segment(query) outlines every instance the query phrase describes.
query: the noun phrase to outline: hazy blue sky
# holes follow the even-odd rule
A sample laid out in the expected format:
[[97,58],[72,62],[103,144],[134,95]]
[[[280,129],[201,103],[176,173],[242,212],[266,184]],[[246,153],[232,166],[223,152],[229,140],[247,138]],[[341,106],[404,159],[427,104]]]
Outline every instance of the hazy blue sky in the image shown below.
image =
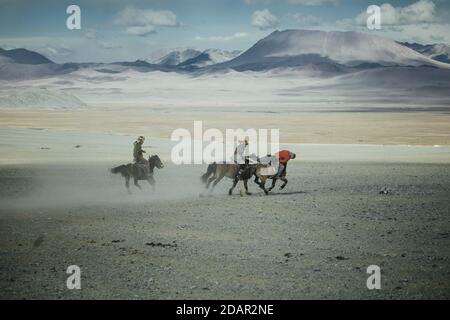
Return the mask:
[[[152,52],[165,48],[180,47],[233,49],[245,50],[258,40],[277,29],[355,30],[374,33],[403,41],[413,41],[425,43],[440,42],[450,43],[450,0],[409,0],[388,1],[342,0],[149,0],[124,1],[114,0],[80,0],[76,1],[54,0],[27,1],[23,0],[0,0],[0,47],[5,48],[23,47],[38,51],[58,62],[103,61],[132,60],[150,57]],[[365,11],[370,4],[382,5],[382,30],[370,31],[365,28]],[[67,14],[65,9],[71,4],[78,4],[81,9],[81,30],[67,30],[66,25]]]

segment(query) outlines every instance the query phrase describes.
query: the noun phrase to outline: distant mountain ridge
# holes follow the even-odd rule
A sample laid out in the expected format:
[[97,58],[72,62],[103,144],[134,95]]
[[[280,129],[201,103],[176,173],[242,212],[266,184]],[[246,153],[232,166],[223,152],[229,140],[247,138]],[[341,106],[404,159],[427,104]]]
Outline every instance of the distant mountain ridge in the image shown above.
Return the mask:
[[175,66],[188,60],[194,58],[202,53],[202,51],[196,49],[190,48],[175,48],[173,49],[156,51],[158,52],[153,53],[151,58],[144,60],[152,64],[167,66]]
[[279,70],[306,71],[322,76],[329,76],[379,68],[398,67],[425,67],[449,69],[450,65],[444,62],[448,61],[449,47],[445,45],[402,44],[389,39],[361,32],[348,32],[304,30],[275,31],[260,40],[243,53],[216,49],[199,50],[191,48],[184,48],[162,51],[148,59],[107,63],[55,63],[39,53],[24,49],[0,50],[0,80],[14,80],[33,79],[67,74],[86,69],[105,74],[116,74],[131,70],[142,72],[151,72],[155,71],[188,73],[192,72],[203,73],[232,70],[240,72],[249,70],[256,71]]
[[368,66],[372,67],[405,66],[420,66],[425,65],[439,67],[447,67],[407,47],[389,39],[358,32],[330,32],[307,30],[286,30],[284,31],[275,31],[259,41],[249,49],[234,59],[224,63],[219,66],[232,68],[239,71],[250,70],[256,71],[284,67],[298,67],[308,65],[334,65],[343,67]]
[[230,51],[215,49],[200,50],[191,48],[176,48],[171,50],[161,51],[154,54],[152,58],[145,60],[152,64],[156,64],[161,66],[180,67],[184,69],[195,69],[228,61],[236,57],[241,52],[237,50]]
[[233,59],[239,55],[241,51],[236,50],[234,51],[230,51],[215,49],[207,49],[202,52],[198,55],[179,64],[176,66],[183,68],[201,68],[212,65],[225,62]]
[[6,57],[12,60],[13,62],[21,64],[30,64],[34,65],[43,64],[53,64],[54,62],[42,55],[36,52],[21,48],[17,49],[5,50],[0,47],[0,56]]
[[424,45],[417,43],[399,42],[399,43],[416,51],[434,60],[450,64],[450,46],[443,44],[430,44]]

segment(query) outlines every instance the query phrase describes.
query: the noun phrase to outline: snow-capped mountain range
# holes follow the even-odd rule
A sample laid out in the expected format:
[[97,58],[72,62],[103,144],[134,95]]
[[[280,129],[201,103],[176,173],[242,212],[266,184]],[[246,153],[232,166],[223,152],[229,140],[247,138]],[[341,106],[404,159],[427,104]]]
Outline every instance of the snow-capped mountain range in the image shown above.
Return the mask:
[[200,50],[192,48],[171,48],[173,49],[160,50],[152,53],[150,57],[144,60],[152,64],[155,64],[169,66],[175,66],[187,60],[194,58],[202,53]]
[[144,60],[150,63],[165,66],[188,68],[201,68],[207,66],[225,62],[237,57],[240,53],[240,51],[230,51],[215,49],[200,50],[191,48],[175,48],[177,49],[162,50],[152,54],[151,58]]
[[234,59],[219,66],[241,70],[263,70],[284,67],[299,67],[307,65],[332,65],[340,67],[354,67],[365,68],[397,66],[431,66],[445,68],[450,66],[434,60],[420,53],[389,39],[358,32],[332,32],[301,30],[287,30],[283,31],[276,31],[259,41],[249,49]]
[[414,50],[434,60],[446,63],[450,63],[450,46],[443,44],[432,44],[424,45],[416,43],[411,43],[406,42],[402,43],[399,43]]
[[15,80],[47,77],[70,73],[78,70],[91,69],[100,73],[120,73],[130,69],[142,72],[161,71],[188,72],[213,72],[233,69],[237,71],[261,71],[275,69],[299,69],[306,68],[310,70],[323,71],[334,73],[347,73],[357,70],[384,67],[420,67],[424,66],[445,69],[450,68],[448,63],[449,47],[445,45],[431,45],[403,44],[381,37],[365,33],[355,32],[330,32],[306,30],[276,31],[255,43],[252,47],[242,53],[235,51],[226,51],[215,49],[200,50],[191,48],[182,48],[157,52],[149,58],[130,62],[100,63],[70,63],[58,64],[35,52],[24,49],[0,50],[0,80]]
[[250,104],[286,99],[286,103],[295,103],[296,99],[322,99],[339,100],[343,98],[370,102],[383,99],[391,104],[394,98],[403,103],[445,105],[450,104],[450,64],[444,62],[443,56],[448,55],[448,47],[444,45],[418,45],[404,44],[370,34],[354,32],[332,32],[297,30],[274,31],[242,53],[215,49],[200,50],[189,48],[161,51],[146,59],[108,63],[55,63],[38,53],[24,49],[0,50],[0,108],[55,106],[59,108],[78,108],[93,103],[107,103],[145,104],[152,100],[171,105],[182,103],[213,104],[229,100],[231,105],[240,105],[245,101]]

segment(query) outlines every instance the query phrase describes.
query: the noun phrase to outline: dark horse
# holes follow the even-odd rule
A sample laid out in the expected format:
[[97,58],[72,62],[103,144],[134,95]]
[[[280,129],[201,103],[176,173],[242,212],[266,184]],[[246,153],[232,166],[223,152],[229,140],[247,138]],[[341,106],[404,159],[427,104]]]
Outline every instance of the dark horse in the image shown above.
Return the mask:
[[[228,194],[231,195],[239,180],[237,176],[239,169],[239,165],[232,163],[218,163],[214,162],[214,163],[208,165],[207,172],[201,176],[201,181],[206,185],[206,189],[209,189],[211,183],[213,183],[212,187],[210,191],[211,193],[217,184],[225,177],[233,179],[233,185],[229,190]],[[246,169],[242,172],[241,177],[243,181],[247,196],[251,194],[248,190],[248,181],[252,176],[255,172],[255,165],[248,165]]]
[[138,182],[140,180],[147,180],[154,190],[155,188],[155,181],[153,177],[153,173],[155,167],[159,169],[163,168],[164,166],[158,155],[154,155],[149,157],[148,162],[146,159],[142,158],[139,163],[129,163],[125,165],[121,165],[110,170],[112,173],[116,174],[120,173],[125,179],[126,188],[130,194],[129,186],[130,178],[133,177],[134,181],[134,185],[140,189],[142,189]]
[[[278,177],[275,175],[267,175],[267,174],[264,169],[268,167],[267,165],[261,164],[257,164],[255,169],[254,172],[255,178],[254,182],[259,185],[260,188],[264,191],[266,195],[275,187],[276,183],[276,182],[279,178],[284,183],[280,186],[280,190],[284,189],[288,182],[286,175],[287,164],[286,163],[283,172]],[[270,188],[268,189],[265,188],[265,184],[268,179],[272,179],[272,184]]]

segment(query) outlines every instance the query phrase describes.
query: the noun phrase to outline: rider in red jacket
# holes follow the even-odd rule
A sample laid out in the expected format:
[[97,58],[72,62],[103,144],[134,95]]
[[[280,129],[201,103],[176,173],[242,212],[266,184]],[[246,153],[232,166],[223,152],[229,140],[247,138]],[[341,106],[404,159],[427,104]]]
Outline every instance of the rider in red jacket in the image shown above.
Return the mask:
[[296,158],[296,154],[287,150],[283,150],[278,152],[274,155],[278,158],[279,162],[279,165],[277,175],[276,173],[275,178],[279,178],[283,173],[286,169],[287,164],[289,160],[294,159]]

